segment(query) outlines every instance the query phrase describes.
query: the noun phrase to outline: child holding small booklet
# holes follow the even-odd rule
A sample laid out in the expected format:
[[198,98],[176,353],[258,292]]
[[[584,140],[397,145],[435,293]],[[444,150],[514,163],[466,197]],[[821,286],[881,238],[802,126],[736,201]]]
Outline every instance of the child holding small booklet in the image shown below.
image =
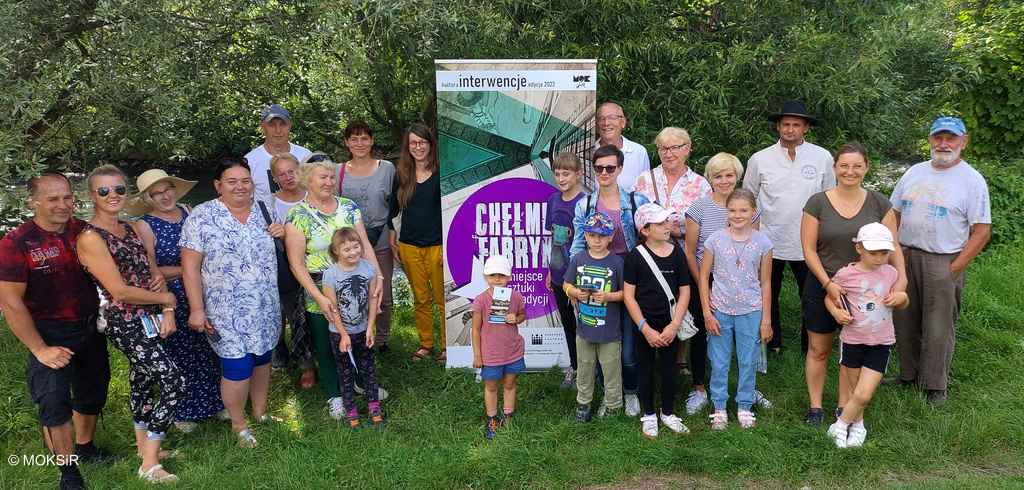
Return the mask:
[[857,447],[863,445],[867,434],[863,419],[864,409],[872,398],[887,368],[891,348],[895,341],[892,308],[906,308],[909,303],[908,295],[901,291],[891,292],[898,277],[898,271],[888,263],[890,253],[896,249],[893,236],[888,227],[876,222],[862,226],[854,240],[860,260],[839,270],[832,280],[840,286],[844,292],[840,298],[842,304],[838,304],[827,296],[824,305],[841,326],[840,376],[845,376],[851,391],[841,414],[827,431],[838,448]]
[[[525,320],[525,302],[522,294],[507,287],[512,274],[510,261],[504,255],[493,255],[486,260],[483,273],[489,288],[476,297],[472,304],[472,340],[475,368],[481,368],[480,375],[484,382],[484,396],[486,416],[485,435],[488,439],[493,439],[499,426],[509,422],[514,414],[516,399],[516,381],[518,374],[525,370],[525,343],[517,328]],[[503,385],[503,415],[499,418],[497,407],[499,384]]]
[[617,414],[622,406],[621,345],[621,312],[623,259],[609,251],[615,228],[612,219],[604,212],[594,212],[587,219],[583,227],[587,249],[574,255],[570,260],[564,276],[563,288],[567,296],[574,299],[579,311],[578,324],[575,330],[575,338],[566,338],[567,342],[575,342],[579,367],[577,379],[577,398],[576,421],[583,423],[591,420],[591,403],[595,389],[595,371],[599,362],[604,378],[605,410],[598,410],[598,416],[609,416]]

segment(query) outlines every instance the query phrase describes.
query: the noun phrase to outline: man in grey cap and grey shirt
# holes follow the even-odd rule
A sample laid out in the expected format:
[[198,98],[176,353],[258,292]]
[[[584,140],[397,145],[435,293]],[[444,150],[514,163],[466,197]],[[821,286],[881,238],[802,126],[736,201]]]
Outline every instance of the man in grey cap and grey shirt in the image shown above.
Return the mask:
[[948,379],[955,343],[955,323],[958,317],[966,267],[982,250],[991,236],[991,215],[989,193],[983,176],[960,157],[968,141],[965,125],[958,117],[939,117],[933,122],[928,139],[931,150],[931,160],[914,165],[901,177],[892,194],[891,201],[899,223],[899,242],[903,246],[908,284],[909,307],[893,313],[900,366],[899,378],[891,381],[907,384],[915,383],[926,392],[928,403],[934,407],[942,406],[947,399]]
[[270,161],[273,156],[280,153],[291,153],[300,163],[310,155],[311,151],[301,146],[290,143],[290,131],[292,127],[292,121],[289,111],[277,104],[266,105],[261,111],[260,120],[260,129],[264,136],[264,143],[247,153],[245,157],[250,167],[252,177],[255,187],[255,197],[265,203],[269,209],[274,209],[269,175]]

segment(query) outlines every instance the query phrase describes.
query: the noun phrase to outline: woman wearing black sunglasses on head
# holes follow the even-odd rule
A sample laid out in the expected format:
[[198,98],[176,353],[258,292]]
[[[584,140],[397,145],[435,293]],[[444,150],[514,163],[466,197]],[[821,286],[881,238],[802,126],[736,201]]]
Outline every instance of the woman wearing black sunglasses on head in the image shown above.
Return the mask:
[[126,204],[128,191],[124,172],[111,165],[104,165],[95,169],[88,177],[90,197],[94,205],[94,213],[77,240],[77,251],[80,262],[99,287],[104,301],[100,308],[106,321],[106,335],[130,362],[130,403],[133,415],[135,438],[142,463],[138,470],[138,477],[150,483],[177,482],[177,477],[164,470],[160,463],[160,447],[184,394],[185,380],[179,368],[164,350],[163,340],[176,330],[175,318],[176,298],[165,286],[163,276],[158,269],[153,255],[148,253],[136,229],[130,224],[117,218]]

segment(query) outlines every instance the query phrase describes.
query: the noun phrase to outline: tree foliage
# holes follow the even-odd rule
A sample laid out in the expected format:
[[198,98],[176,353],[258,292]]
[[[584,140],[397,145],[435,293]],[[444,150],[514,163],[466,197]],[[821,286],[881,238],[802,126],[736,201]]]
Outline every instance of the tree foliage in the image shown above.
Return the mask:
[[961,70],[957,92],[951,99],[951,106],[961,112],[970,130],[972,140],[971,149],[974,153],[989,157],[1020,155],[1024,148],[1024,32],[1024,3],[1016,1],[978,1],[963,3],[957,20],[958,28],[954,57]]
[[[244,151],[257,142],[256,113],[261,105],[273,100],[287,106],[295,117],[295,140],[310,147],[340,153],[340,128],[351,119],[365,119],[378,129],[378,143],[391,148],[409,122],[433,119],[433,60],[443,58],[598,58],[600,99],[620,101],[631,119],[627,135],[646,144],[666,125],[684,126],[694,134],[696,161],[721,150],[744,156],[774,139],[764,116],[786,98],[803,98],[826,120],[812,138],[830,148],[847,139],[862,139],[877,153],[905,156],[916,153],[927,122],[955,88],[984,79],[991,69],[988,61],[969,62],[949,55],[955,39],[965,50],[973,31],[957,28],[947,5],[919,0],[782,0],[745,2],[710,0],[659,1],[563,0],[393,0],[386,2],[362,0],[9,0],[9,12],[0,22],[0,111],[8,115],[0,127],[0,183],[13,180],[43,163],[86,168],[101,160],[144,160],[196,165],[219,153]],[[964,109],[973,126],[985,127],[1007,113]],[[1002,25],[1007,36],[1019,32],[1019,10],[1016,17],[990,17],[978,26]],[[1006,42],[989,45],[992,59],[1004,59]]]

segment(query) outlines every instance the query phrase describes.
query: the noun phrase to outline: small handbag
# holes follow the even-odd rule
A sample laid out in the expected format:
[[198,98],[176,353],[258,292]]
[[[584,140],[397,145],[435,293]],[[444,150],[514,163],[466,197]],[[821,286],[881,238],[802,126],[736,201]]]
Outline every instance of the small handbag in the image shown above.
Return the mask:
[[[286,252],[283,239],[279,238],[274,238],[277,267],[278,289],[280,294],[283,295],[295,292],[301,289],[301,285],[291,271]],[[264,219],[268,226],[273,223],[269,211],[263,201],[256,200]]]
[[[676,304],[676,300],[667,282],[653,258],[647,250],[645,246],[641,245],[636,247],[636,249],[647,263],[652,273],[655,277],[662,288],[669,302],[670,311],[674,310]],[[698,330],[690,313],[686,310],[685,315],[676,335],[678,340],[683,341],[687,340],[697,334]]]

